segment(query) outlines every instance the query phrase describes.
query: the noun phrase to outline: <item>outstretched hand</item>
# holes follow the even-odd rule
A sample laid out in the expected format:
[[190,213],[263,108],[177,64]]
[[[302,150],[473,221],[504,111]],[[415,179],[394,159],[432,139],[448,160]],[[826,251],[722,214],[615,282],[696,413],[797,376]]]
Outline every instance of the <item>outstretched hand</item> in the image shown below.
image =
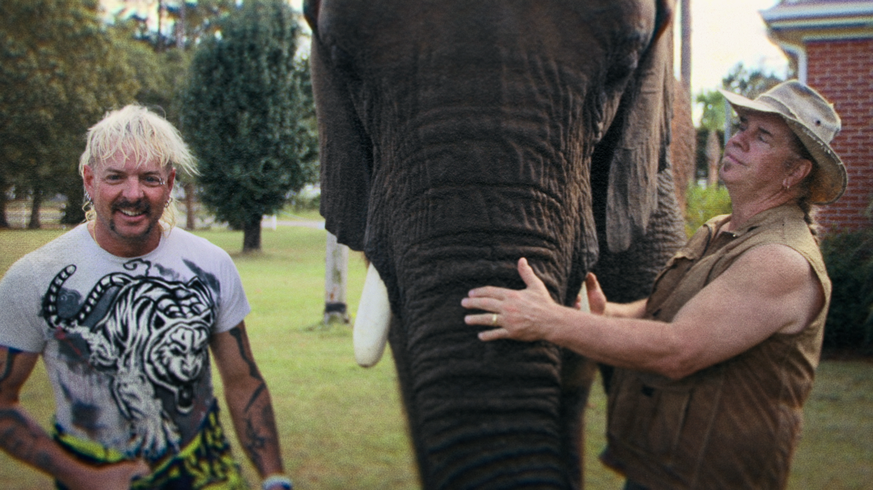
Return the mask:
[[[106,469],[110,470],[114,477],[116,477],[120,488],[129,488],[131,484],[135,479],[147,476],[151,473],[151,470],[144,460],[140,459],[137,460],[118,464]],[[122,487],[126,483],[127,487]]]
[[518,271],[527,287],[521,291],[491,286],[482,287],[471,290],[461,303],[464,308],[483,310],[488,313],[469,314],[465,318],[465,322],[470,325],[483,325],[497,328],[480,332],[478,337],[484,341],[500,339],[512,339],[526,341],[543,340],[547,328],[560,305],[553,301],[544,284],[536,275],[524,257],[518,260]]

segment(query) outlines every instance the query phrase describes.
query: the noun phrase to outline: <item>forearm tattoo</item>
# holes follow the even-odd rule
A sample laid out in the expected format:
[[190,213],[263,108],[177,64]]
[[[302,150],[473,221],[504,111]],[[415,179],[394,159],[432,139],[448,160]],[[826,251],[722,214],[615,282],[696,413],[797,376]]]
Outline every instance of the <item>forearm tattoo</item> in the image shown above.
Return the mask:
[[264,434],[263,426],[259,424],[251,417],[247,415],[245,419],[246,426],[245,433],[245,449],[252,461],[259,471],[263,472],[264,468],[262,452],[263,453],[271,439],[268,434]]
[[15,356],[20,353],[11,349],[7,349],[7,355],[3,361],[3,365],[0,374],[0,390],[2,390],[2,383],[11,375]]
[[263,382],[263,380],[253,359],[248,356],[247,353],[243,331],[239,328],[233,328],[229,333],[235,338],[241,358],[246,362],[249,367],[249,371],[251,376]]
[[[48,473],[53,473],[54,467],[50,455],[39,449],[39,441],[48,437],[41,428],[35,425],[19,411],[13,408],[0,409],[0,448],[19,460],[24,461]],[[15,358],[21,352],[9,348],[0,368],[0,389],[2,389],[2,384],[12,375]]]
[[236,340],[240,355],[248,365],[250,375],[260,382],[245,405],[244,412],[245,434],[241,443],[252,462],[260,472],[265,473],[264,457],[277,446],[277,439],[275,418],[271,403],[267,395],[267,387],[254,361],[247,353],[244,337],[240,329],[232,329],[230,332]]
[[0,447],[13,457],[29,463],[46,472],[53,473],[54,467],[50,455],[39,449],[39,439],[47,437],[40,428],[33,426],[19,411],[12,409],[1,409],[0,414]]

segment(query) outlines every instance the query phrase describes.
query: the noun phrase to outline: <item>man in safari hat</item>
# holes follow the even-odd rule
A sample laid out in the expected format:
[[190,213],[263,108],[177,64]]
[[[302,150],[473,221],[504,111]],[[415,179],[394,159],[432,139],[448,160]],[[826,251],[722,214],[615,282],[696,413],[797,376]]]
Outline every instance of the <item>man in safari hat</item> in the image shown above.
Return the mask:
[[831,287],[815,235],[811,205],[835,202],[847,187],[846,169],[829,144],[840,128],[840,119],[830,103],[807,85],[793,80],[780,84],[753,100],[730,93],[723,93],[739,115],[739,127],[725,148],[720,175],[732,199],[732,214],[710,219],[668,263],[656,280],[651,297],[631,304],[608,303],[593,274],[586,279],[591,313],[557,305],[524,258],[519,260],[519,271],[528,288],[519,291],[493,287],[473,289],[461,304],[476,311],[467,316],[467,324],[481,325],[480,339],[546,340],[573,350],[594,360],[617,367],[609,394],[608,445],[601,460],[627,477],[626,489],[785,489],[791,462],[801,432],[803,404],[809,395],[819,358]]

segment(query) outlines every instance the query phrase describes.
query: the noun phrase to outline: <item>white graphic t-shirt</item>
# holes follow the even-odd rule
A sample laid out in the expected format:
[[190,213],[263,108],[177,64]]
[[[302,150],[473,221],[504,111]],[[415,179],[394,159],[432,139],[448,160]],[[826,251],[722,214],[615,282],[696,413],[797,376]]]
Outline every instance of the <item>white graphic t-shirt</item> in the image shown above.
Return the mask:
[[42,353],[56,399],[56,422],[64,432],[126,453],[154,460],[181,447],[195,435],[214,400],[208,349],[210,336],[236,327],[251,311],[236,269],[228,254],[206,240],[180,229],[173,229],[153,252],[138,258],[121,258],[108,253],[96,244],[83,224],[17,261],[0,282],[0,344],[21,351]]

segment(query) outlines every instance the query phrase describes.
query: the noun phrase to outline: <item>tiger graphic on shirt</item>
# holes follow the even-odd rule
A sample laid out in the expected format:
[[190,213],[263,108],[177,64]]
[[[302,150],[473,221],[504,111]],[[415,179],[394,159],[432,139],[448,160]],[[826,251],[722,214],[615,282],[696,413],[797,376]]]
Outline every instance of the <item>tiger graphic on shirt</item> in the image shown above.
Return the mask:
[[[120,272],[106,274],[94,286],[74,315],[61,317],[58,298],[64,293],[63,285],[76,272],[76,266],[68,265],[55,276],[43,298],[43,315],[54,336],[63,342],[94,369],[111,375],[110,391],[119,411],[129,425],[130,438],[125,453],[155,460],[169,451],[178,451],[181,443],[181,434],[168,410],[184,414],[192,410],[195,397],[195,383],[209,367],[208,347],[210,331],[215,319],[215,305],[211,292],[197,275],[185,283],[147,276],[135,276]],[[173,403],[163,403],[158,394],[159,389],[172,395]]]

